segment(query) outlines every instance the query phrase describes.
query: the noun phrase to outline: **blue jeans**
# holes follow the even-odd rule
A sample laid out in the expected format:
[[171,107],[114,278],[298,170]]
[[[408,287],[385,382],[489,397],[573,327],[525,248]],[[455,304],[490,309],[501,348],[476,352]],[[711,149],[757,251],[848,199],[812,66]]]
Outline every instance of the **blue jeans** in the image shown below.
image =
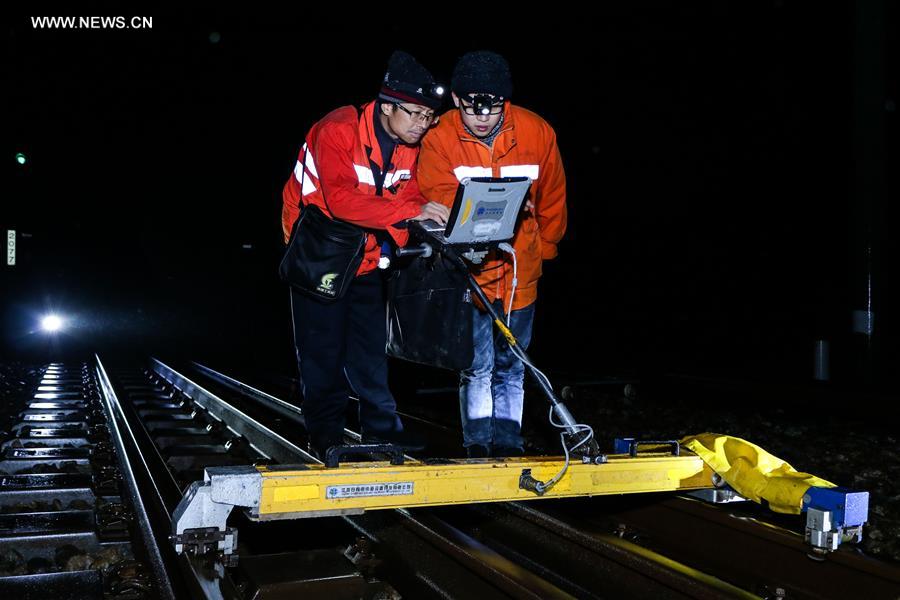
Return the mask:
[[[524,365],[511,351],[504,336],[494,328],[491,317],[473,306],[473,330],[474,358],[472,366],[460,373],[460,405],[463,430],[464,446],[481,445],[486,446],[522,448],[521,426],[524,397]],[[534,313],[534,303],[524,308],[512,311],[510,328],[523,350],[527,348],[531,338]],[[493,305],[496,311],[504,316],[502,301],[498,300]]]

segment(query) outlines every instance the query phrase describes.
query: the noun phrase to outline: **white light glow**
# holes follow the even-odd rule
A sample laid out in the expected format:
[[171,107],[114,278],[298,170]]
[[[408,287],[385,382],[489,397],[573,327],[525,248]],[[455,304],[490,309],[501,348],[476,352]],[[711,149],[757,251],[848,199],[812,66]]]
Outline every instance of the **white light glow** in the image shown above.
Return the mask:
[[41,326],[44,331],[50,332],[54,332],[58,331],[62,328],[63,324],[62,320],[59,316],[55,315],[48,315],[43,318],[41,322]]

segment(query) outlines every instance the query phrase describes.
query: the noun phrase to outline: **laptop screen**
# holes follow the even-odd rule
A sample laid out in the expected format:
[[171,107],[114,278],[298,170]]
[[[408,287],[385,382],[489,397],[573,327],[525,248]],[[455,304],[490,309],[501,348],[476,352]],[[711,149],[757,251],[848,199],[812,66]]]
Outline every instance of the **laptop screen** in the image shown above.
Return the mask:
[[507,177],[505,178],[467,178],[460,181],[444,235],[450,244],[468,244],[506,241],[513,237],[519,213],[532,181],[527,177]]

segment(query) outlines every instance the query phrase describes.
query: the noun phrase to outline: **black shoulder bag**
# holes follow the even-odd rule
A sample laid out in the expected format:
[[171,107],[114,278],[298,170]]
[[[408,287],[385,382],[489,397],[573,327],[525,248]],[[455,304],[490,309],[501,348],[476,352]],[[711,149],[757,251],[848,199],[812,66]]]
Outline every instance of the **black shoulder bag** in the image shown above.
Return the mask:
[[401,259],[388,281],[388,330],[387,353],[393,357],[417,363],[458,371],[471,367],[473,360],[473,310],[467,275],[437,253],[431,258],[414,258],[405,265]]
[[329,217],[316,205],[302,203],[302,191],[306,168],[305,162],[308,149],[304,150],[300,186],[300,214],[293,226],[287,248],[279,267],[281,280],[303,293],[325,301],[332,301],[342,298],[354,278],[363,258],[366,237],[366,233],[357,226]]

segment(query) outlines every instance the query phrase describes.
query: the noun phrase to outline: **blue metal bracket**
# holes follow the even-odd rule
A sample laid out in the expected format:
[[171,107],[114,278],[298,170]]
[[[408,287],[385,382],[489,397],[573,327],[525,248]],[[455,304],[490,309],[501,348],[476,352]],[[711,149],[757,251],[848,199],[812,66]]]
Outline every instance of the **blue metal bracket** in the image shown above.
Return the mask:
[[813,547],[822,551],[832,551],[837,549],[842,542],[858,543],[862,538],[862,528],[868,518],[869,493],[864,491],[856,491],[841,487],[828,488],[810,487],[803,496],[802,511],[807,513],[805,538]]

